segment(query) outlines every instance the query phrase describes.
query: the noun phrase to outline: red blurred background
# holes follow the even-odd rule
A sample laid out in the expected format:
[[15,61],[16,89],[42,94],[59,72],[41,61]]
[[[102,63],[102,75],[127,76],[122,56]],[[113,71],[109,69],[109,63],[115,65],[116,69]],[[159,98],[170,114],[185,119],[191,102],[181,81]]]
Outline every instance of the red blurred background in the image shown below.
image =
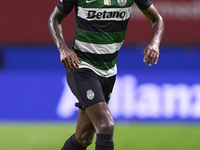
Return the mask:
[[[0,24],[0,45],[9,44],[53,44],[53,41],[50,35],[48,28],[48,19],[56,4],[58,0],[36,0],[32,1],[18,0],[13,1],[1,1],[0,16],[1,23]],[[160,13],[163,17],[165,22],[165,31],[163,39],[162,44],[199,44],[200,40],[200,0],[175,0],[152,0],[154,4]],[[142,44],[148,42],[151,37],[151,24],[138,9],[134,3],[134,5],[131,18],[129,23],[126,37],[125,42],[127,44]],[[72,43],[75,30],[75,15],[74,11],[66,18],[63,23],[64,36],[67,43]]]

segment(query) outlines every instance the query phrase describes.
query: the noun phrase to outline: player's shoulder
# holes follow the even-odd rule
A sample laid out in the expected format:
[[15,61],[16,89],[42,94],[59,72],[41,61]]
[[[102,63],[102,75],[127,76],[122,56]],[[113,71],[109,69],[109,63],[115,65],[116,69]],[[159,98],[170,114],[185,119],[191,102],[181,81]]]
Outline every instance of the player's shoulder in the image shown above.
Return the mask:
[[73,8],[76,4],[76,0],[58,0],[57,7],[60,11],[66,14],[69,14]]
[[135,0],[135,2],[139,8],[140,9],[144,10],[150,7],[152,3],[152,1],[150,0]]
[[73,3],[73,4],[77,3],[78,0],[59,0],[58,2],[61,4],[66,5],[64,4],[68,5],[69,3]]

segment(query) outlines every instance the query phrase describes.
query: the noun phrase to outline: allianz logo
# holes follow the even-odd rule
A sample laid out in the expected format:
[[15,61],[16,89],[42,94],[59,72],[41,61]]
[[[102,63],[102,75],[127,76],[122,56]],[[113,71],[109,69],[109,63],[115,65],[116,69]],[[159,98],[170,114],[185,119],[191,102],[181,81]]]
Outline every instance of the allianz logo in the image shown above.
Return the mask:
[[[176,118],[181,119],[200,119],[200,84],[189,85],[185,83],[181,83],[177,84],[169,83],[158,84],[154,83],[148,83],[138,84],[138,81],[136,77],[132,75],[126,75],[122,76],[117,76],[116,82],[109,104],[110,109],[114,119],[122,118],[127,119],[132,119],[136,118],[141,119],[172,119]],[[75,97],[74,97],[66,83],[66,81],[64,78],[63,83],[64,87],[56,111],[58,117],[68,119],[75,117],[77,113],[78,109],[74,105],[77,101]]]
[[98,19],[113,18],[124,18],[126,14],[126,12],[124,11],[118,12],[120,11],[105,11],[107,10],[101,11],[89,10],[88,13],[87,18],[90,19],[94,19],[94,18]]

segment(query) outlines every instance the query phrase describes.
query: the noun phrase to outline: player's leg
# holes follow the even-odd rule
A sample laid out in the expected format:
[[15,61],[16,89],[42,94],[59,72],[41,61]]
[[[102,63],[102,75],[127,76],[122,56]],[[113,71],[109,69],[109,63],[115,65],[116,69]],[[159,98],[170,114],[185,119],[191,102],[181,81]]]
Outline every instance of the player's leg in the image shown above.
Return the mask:
[[[86,108],[86,110],[89,115],[91,119],[94,124],[95,128],[97,132],[96,146],[96,150],[113,150],[114,148],[113,138],[114,126],[114,122],[111,115],[110,111],[107,105],[110,99],[112,91],[115,81],[116,76],[105,78],[99,76],[99,80],[101,84],[102,89],[104,94],[104,97],[106,102],[100,103],[99,103],[96,105]],[[92,113],[94,109],[95,113]]]
[[79,110],[78,119],[76,129],[75,136],[77,140],[82,146],[86,147],[90,145],[92,143],[95,132],[95,128],[94,128],[93,124],[88,116],[85,111],[84,111],[80,109]]
[[87,107],[84,111],[80,109],[79,110],[78,120],[76,130],[75,136],[78,143],[75,145],[81,145],[84,147],[85,147],[89,146],[92,142],[95,131],[97,132],[96,146],[96,150],[113,150],[114,146],[113,139],[114,126],[114,122],[112,118],[111,114],[106,103],[107,102],[101,102],[94,105]]
[[[103,91],[102,86],[103,88],[102,83],[103,83],[99,78],[92,70],[84,68],[85,69],[76,69],[76,70],[72,72],[68,72],[67,77],[68,85],[69,83],[70,88],[79,101],[80,102],[75,105],[86,112],[89,118],[94,126],[97,133],[96,150],[112,150],[114,146],[113,141],[114,123],[106,102],[107,102],[107,97],[106,99],[105,95],[109,95],[104,93],[105,89]],[[77,127],[77,128],[79,132],[76,132],[76,138],[72,138],[78,140],[80,145],[81,142],[83,146],[84,145],[82,141],[86,140],[86,136],[82,136],[86,131],[87,130],[82,130],[83,128]],[[109,93],[111,93],[113,85],[109,86],[105,86],[110,88],[106,89]],[[113,82],[114,85],[114,83],[115,77],[113,77],[108,80]],[[78,122],[77,126],[82,123],[84,124],[84,119],[83,122],[79,119],[80,124]],[[89,129],[84,126],[84,129]]]
[[94,127],[88,116],[83,110],[79,109],[78,119],[76,129],[75,135],[74,133],[65,143],[61,150],[85,150],[87,146],[88,146],[92,143],[95,131]]
[[98,103],[94,105],[90,106],[85,109],[85,111],[89,117],[93,124],[96,132],[98,135],[98,133],[103,134],[113,134],[114,130],[114,122],[109,109],[106,103],[107,102],[102,102]]
[[87,146],[89,146],[92,142],[95,131],[97,132],[96,145],[96,150],[113,150],[114,148],[113,136],[114,128],[114,122],[111,115],[107,105],[106,102],[101,102],[94,105],[87,107],[84,111],[80,109],[79,110],[78,120],[75,134],[72,135],[65,143],[61,150],[85,150]]
[[114,122],[109,109],[106,102],[101,102],[94,105],[90,106],[85,109],[85,111],[88,115],[94,126],[95,130],[97,133],[96,143],[96,147],[95,150],[114,150],[113,134],[114,132]]
[[[109,142],[112,143],[108,146],[110,147],[110,145],[113,146],[112,136],[114,131],[114,122],[112,118],[111,114],[106,103],[105,102],[101,102],[94,105],[87,107],[84,111],[80,109],[79,110],[78,119],[76,128],[75,137],[78,143],[85,147],[89,146],[92,143],[95,132],[96,130],[97,134],[97,141],[101,141],[101,136],[105,137],[102,139],[106,141],[107,135],[109,138]],[[108,142],[105,143],[108,145]],[[103,148],[105,149],[105,145]],[[89,118],[88,116],[89,114]],[[92,119],[92,123],[91,121]],[[94,126],[95,124],[95,128]]]

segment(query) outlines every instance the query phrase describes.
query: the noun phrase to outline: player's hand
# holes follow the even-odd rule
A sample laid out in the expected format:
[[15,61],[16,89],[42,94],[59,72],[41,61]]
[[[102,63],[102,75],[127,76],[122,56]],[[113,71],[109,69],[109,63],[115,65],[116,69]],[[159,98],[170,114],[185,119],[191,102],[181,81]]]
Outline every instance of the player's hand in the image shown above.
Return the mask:
[[147,65],[152,66],[153,62],[155,64],[157,64],[159,56],[159,45],[155,44],[151,45],[151,44],[149,45],[145,48],[143,53],[144,57],[143,62]]
[[80,62],[76,54],[77,53],[75,53],[71,50],[67,48],[63,49],[58,50],[60,51],[60,59],[65,68],[69,71],[73,71],[75,69],[79,67]]

